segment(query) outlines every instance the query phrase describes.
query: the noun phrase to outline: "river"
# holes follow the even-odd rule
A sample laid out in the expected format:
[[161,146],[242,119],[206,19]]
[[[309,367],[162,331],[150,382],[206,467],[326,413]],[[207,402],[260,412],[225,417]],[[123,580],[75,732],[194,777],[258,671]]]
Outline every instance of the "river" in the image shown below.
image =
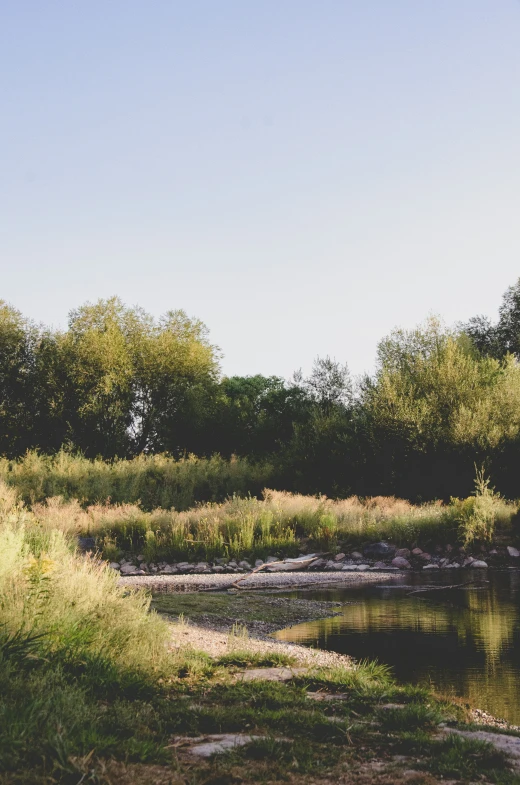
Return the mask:
[[[404,573],[395,581],[381,577],[381,583],[376,585],[294,592],[286,596],[340,602],[339,615],[327,619],[299,624],[277,632],[274,638],[352,655],[357,659],[376,659],[391,666],[398,680],[417,683],[430,683],[437,691],[449,696],[465,697],[472,705],[520,725],[520,572],[516,570],[492,571],[433,571],[426,573]],[[467,587],[410,593],[425,587],[462,583],[473,578],[483,581],[479,588]]]

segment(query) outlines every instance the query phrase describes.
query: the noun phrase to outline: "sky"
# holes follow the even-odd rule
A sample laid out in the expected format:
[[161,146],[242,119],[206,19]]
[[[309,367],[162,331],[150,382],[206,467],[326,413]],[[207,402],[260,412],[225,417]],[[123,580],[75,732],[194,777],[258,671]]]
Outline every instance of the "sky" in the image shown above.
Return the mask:
[[378,341],[395,327],[411,328],[433,312],[450,324],[480,313],[495,317],[503,293],[520,275],[520,0],[117,0],[0,0],[0,296],[37,322],[65,328],[69,311],[83,303],[114,295],[157,316],[177,307],[207,323],[212,341],[223,349],[223,373],[290,376],[296,368],[308,373],[316,356],[330,355],[360,374],[373,368]]

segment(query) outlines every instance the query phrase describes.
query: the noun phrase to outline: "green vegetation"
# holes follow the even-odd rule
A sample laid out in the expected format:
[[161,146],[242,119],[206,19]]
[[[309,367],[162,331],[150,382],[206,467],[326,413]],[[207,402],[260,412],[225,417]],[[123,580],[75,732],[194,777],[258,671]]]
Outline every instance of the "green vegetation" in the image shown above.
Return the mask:
[[[256,654],[248,650],[247,638],[237,626],[228,651],[217,660],[188,648],[168,649],[168,641],[175,628],[151,609],[147,595],[118,588],[115,574],[103,562],[76,554],[70,532],[52,526],[18,503],[14,489],[2,485],[0,501],[0,783],[32,784],[91,782],[106,785],[179,782],[200,785],[212,782],[283,781],[292,775],[337,777],[346,771],[364,769],[372,759],[379,759],[395,780],[411,755],[415,767],[449,776],[472,777],[477,773],[487,782],[514,783],[506,759],[487,746],[462,739],[439,740],[431,736],[440,721],[463,722],[464,710],[438,699],[426,689],[396,685],[386,667],[364,662],[354,667],[316,668],[283,684],[262,681],[236,682],[234,676],[238,668],[292,665],[292,658],[281,654]],[[236,731],[260,737],[239,750],[201,762],[191,758],[177,738]],[[339,697],[325,702],[308,698],[323,691]],[[408,756],[400,765],[391,761],[396,753]],[[169,602],[168,613],[173,613],[175,597],[158,599]],[[404,709],[383,708],[387,703],[400,704]],[[254,621],[254,597],[248,615]]]
[[480,317],[450,330],[433,318],[412,331],[395,330],[379,344],[375,373],[354,385],[346,365],[326,357],[317,359],[308,378],[297,372],[290,381],[259,375],[227,378],[220,375],[220,351],[210,343],[205,325],[180,311],[170,312],[157,321],[138,308],[127,308],[116,298],[85,305],[70,314],[68,330],[57,332],[33,325],[12,307],[0,301],[0,454],[8,460],[1,471],[20,486],[24,500],[32,502],[58,495],[92,505],[99,502],[138,503],[148,512],[159,507],[186,510],[198,502],[221,502],[232,494],[257,496],[265,486],[302,494],[325,494],[331,498],[395,496],[417,502],[470,496],[475,465],[485,465],[499,492],[507,498],[517,498],[520,449],[520,280],[505,293],[497,326]]
[[[221,503],[200,504],[182,512],[158,508],[148,512],[136,504],[93,504],[83,507],[77,499],[66,501],[58,495],[24,508],[24,515],[37,523],[42,532],[60,531],[68,536],[93,536],[105,558],[112,560],[128,555],[142,554],[147,562],[209,560],[221,557],[265,559],[267,555],[297,555],[301,550],[335,552],[341,549],[359,547],[368,541],[388,540],[399,546],[417,545],[427,548],[437,544],[487,542],[495,536],[510,541],[515,539],[511,523],[517,512],[517,505],[506,501],[490,490],[486,481],[482,475],[474,495],[464,500],[452,499],[448,505],[437,502],[418,505],[390,497],[331,499],[266,490],[262,499],[233,497]],[[48,487],[49,483],[29,468],[34,455],[19,463],[17,470],[5,475],[10,483],[3,489],[16,495],[17,487],[30,497],[29,486]],[[77,470],[75,487],[81,483],[80,469],[89,463],[79,458],[77,468],[74,459],[63,456],[63,465]],[[179,474],[197,469],[201,462],[194,459],[179,467]],[[179,464],[161,459],[172,475]],[[40,459],[44,468],[53,462],[48,459]]]

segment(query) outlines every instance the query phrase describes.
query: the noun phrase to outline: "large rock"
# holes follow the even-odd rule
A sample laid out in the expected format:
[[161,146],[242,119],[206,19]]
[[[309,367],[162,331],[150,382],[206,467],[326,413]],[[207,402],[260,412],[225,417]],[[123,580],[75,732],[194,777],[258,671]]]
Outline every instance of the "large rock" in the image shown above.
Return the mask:
[[395,547],[388,544],[384,542],[379,542],[367,546],[363,549],[363,553],[365,557],[374,558],[380,559],[385,557],[389,559],[394,556],[396,551]]
[[482,560],[473,560],[471,564],[469,565],[471,569],[478,568],[487,568],[488,566],[486,562]]
[[94,537],[78,537],[78,547],[80,551],[85,552],[89,552],[95,550],[96,542]]
[[401,548],[396,551],[395,554],[396,557],[401,557],[407,559],[409,559],[411,554],[410,550],[407,548]]
[[513,558],[517,558],[520,557],[520,551],[516,548],[512,546],[507,546],[507,551],[509,556]]
[[122,575],[134,575],[137,573],[137,569],[134,565],[128,564],[123,564],[120,569]]
[[392,566],[396,567],[400,569],[411,569],[411,565],[408,560],[402,557],[396,557],[391,561]]

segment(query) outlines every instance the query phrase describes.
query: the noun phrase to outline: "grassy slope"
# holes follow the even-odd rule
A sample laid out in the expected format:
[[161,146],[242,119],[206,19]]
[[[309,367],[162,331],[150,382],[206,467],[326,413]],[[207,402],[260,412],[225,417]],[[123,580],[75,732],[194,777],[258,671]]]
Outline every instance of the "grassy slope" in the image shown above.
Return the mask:
[[[128,593],[117,586],[117,577],[106,565],[77,555],[64,533],[44,525],[16,504],[16,499],[6,491],[0,497],[0,783],[10,783],[95,783],[109,785],[179,782],[194,785],[240,782],[338,780],[343,771],[351,772],[376,757],[390,770],[388,783],[399,781],[395,766],[416,768],[437,775],[475,779],[479,772],[490,782],[515,782],[502,757],[486,746],[458,738],[438,739],[431,736],[439,720],[463,720],[463,710],[438,700],[426,690],[396,685],[383,667],[363,664],[355,669],[322,669],[284,684],[259,682],[233,683],[236,666],[271,664],[273,660],[234,654],[215,661],[195,651],[168,652],[166,645],[170,632],[167,622],[149,610],[149,598],[140,593]],[[254,734],[264,737],[239,751],[206,763],[192,762],[174,737],[227,731]],[[308,699],[307,692],[321,691],[347,696],[344,700],[319,702]],[[382,709],[387,703],[405,703],[406,709]],[[401,764],[394,762],[394,755],[407,756]]]

